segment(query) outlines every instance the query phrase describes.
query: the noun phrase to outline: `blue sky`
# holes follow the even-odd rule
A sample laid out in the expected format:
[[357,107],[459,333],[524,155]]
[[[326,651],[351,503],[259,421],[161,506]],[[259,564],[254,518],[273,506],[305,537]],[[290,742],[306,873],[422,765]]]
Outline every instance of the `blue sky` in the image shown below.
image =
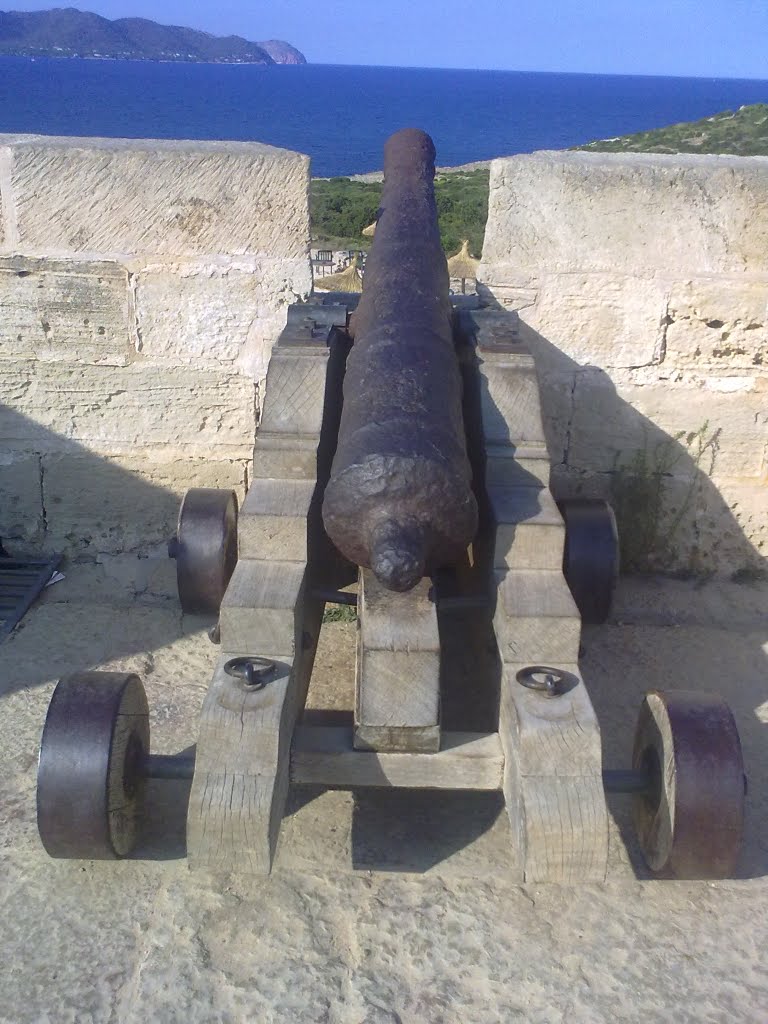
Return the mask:
[[[166,0],[163,4],[146,0],[92,0],[73,5],[108,17],[143,16],[167,24],[187,25],[217,34],[237,34],[252,39],[282,38],[298,46],[311,62],[698,76],[768,79],[768,0],[273,0],[259,5],[235,0]],[[3,9],[38,10],[46,7],[45,1],[5,0]]]

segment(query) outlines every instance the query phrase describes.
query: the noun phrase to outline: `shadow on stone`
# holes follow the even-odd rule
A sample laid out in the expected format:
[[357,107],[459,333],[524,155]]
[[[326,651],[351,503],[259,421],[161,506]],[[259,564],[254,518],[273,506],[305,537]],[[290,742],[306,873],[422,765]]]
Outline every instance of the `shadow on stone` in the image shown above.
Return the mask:
[[[51,432],[7,407],[0,406],[0,432],[3,438],[0,474],[0,536],[8,553],[16,557],[54,552],[65,554],[60,567],[66,579],[42,591],[31,617],[29,612],[0,650],[0,656],[14,666],[0,678],[3,693],[36,685],[62,675],[140,653],[151,668],[152,653],[186,632],[204,630],[209,620],[189,616],[183,619],[176,592],[175,563],[167,557],[167,541],[175,532],[180,500],[180,480],[195,480],[197,460],[190,460],[182,474],[173,462],[168,464],[168,487],[149,482],[141,476],[141,458],[99,455],[82,445]],[[93,606],[88,622],[81,616],[80,633],[50,633],[44,625],[54,613],[64,617],[74,613],[76,604]],[[18,647],[30,646],[32,656],[20,661],[13,656]],[[129,609],[142,609],[137,621],[124,613]]]
[[[51,681],[66,673],[124,661],[151,686],[162,650],[185,633],[201,633],[208,622],[183,618],[175,594],[173,563],[166,558],[165,544],[175,528],[180,493],[172,487],[176,474],[169,463],[168,486],[147,483],[125,457],[99,455],[32,422],[5,407],[0,407],[0,434],[10,442],[0,453],[0,537],[13,555],[66,549],[65,581],[49,589],[0,650],[0,694],[8,696]],[[647,569],[667,569],[678,576],[709,572],[725,559],[744,580],[764,568],[731,508],[691,447],[704,424],[697,408],[680,412],[691,419],[685,436],[669,436],[623,399],[601,368],[580,365],[523,323],[520,332],[538,365],[555,497],[611,497],[640,470],[634,454],[663,452],[664,464],[647,463],[643,479],[658,487],[664,500],[649,510],[628,505],[620,515],[619,530],[661,541],[663,546],[645,550]],[[702,629],[694,612],[683,630],[650,628],[641,614],[634,623],[624,610],[605,628],[586,628],[581,669],[601,724],[605,766],[629,767],[636,711],[643,693],[653,687],[718,691],[731,704],[741,734],[749,780],[746,839],[739,876],[758,877],[768,874],[768,767],[764,758],[768,623],[764,620],[733,635],[718,627],[716,615]],[[356,800],[353,822],[353,862],[356,867],[423,872],[489,831],[504,811],[500,794],[408,792],[363,792]],[[451,663],[443,718],[448,728],[489,729],[498,705],[498,677],[490,667],[485,703],[466,682],[476,676],[479,655],[494,661],[488,612],[462,612],[463,633],[441,615],[441,632]],[[144,838],[135,856],[150,859],[183,858],[188,783],[152,782]],[[161,701],[151,701],[154,719],[188,723],[207,686],[209,677],[196,679],[190,693],[182,665],[176,682],[161,689]],[[609,806],[638,878],[648,877],[634,839],[628,799],[611,796]],[[706,451],[717,461],[721,454],[716,443]],[[195,465],[206,460],[192,459],[187,476],[194,479]],[[298,794],[291,806],[296,810],[305,798]],[[174,679],[174,669],[166,667],[163,678]],[[50,623],[58,621],[54,642]],[[469,584],[483,586],[481,575]],[[91,609],[85,622],[81,606]],[[659,518],[648,527],[650,512]]]
[[[715,572],[730,575],[734,608],[723,608],[724,615],[734,610],[740,599],[738,591],[765,580],[766,562],[749,539],[711,474],[717,474],[719,458],[741,459],[744,449],[721,450],[718,423],[707,421],[706,400],[677,411],[682,431],[672,437],[621,397],[608,375],[599,367],[579,364],[520,320],[518,333],[535,358],[540,385],[543,417],[552,470],[551,489],[556,499],[599,497],[611,500],[617,515],[625,571],[660,573],[690,581],[691,619],[670,623],[659,652],[659,629],[642,629],[642,615],[627,641],[634,644],[644,637],[631,661],[613,630],[586,627],[580,667],[601,725],[604,767],[630,768],[635,721],[642,696],[648,689],[692,689],[719,693],[731,706],[739,728],[749,782],[745,844],[739,876],[760,877],[768,873],[767,771],[762,751],[765,741],[765,705],[768,698],[768,658],[764,649],[768,636],[768,617],[756,618],[748,631],[731,634],[722,629],[716,642],[695,627],[680,634],[675,626],[702,622],[695,609],[698,591]],[[607,801],[639,879],[650,877],[635,841],[630,798],[611,795]],[[619,620],[615,612],[608,624],[621,628],[627,617],[625,608]],[[706,627],[717,629],[721,624],[708,608]]]
[[[503,796],[499,793],[432,792],[424,790],[362,791],[356,794],[353,815],[352,854],[354,868],[373,870],[423,872],[441,863],[457,852],[469,846],[492,828],[504,811]],[[510,848],[510,860],[515,855]]]

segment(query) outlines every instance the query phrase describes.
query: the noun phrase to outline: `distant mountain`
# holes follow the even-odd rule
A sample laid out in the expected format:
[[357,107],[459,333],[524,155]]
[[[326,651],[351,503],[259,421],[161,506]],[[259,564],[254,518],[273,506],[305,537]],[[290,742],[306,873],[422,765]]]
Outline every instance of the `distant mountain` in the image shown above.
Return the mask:
[[307,63],[303,54],[296,48],[284,41],[280,40],[263,41],[258,43],[259,47],[266,51],[276,64],[290,64],[295,65]]
[[95,14],[71,8],[58,8],[49,11],[27,12],[0,12],[0,55],[66,57],[79,57],[227,63],[286,64],[303,64],[307,61],[296,48],[283,41],[251,42],[238,36],[218,37],[204,32],[182,27],[161,25],[143,18],[125,18],[112,21]]

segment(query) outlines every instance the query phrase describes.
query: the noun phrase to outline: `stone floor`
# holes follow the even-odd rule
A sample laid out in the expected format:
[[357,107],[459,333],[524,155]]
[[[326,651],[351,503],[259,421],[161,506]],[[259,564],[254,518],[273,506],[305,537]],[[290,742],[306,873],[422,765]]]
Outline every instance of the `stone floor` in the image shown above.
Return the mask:
[[[152,709],[153,749],[172,753],[194,743],[197,717],[216,653],[200,622],[181,617],[166,562],[125,558],[67,568],[67,579],[49,589],[0,652],[0,1023],[81,1022],[271,1022],[349,1024],[489,1024],[497,1022],[723,1022],[768,1020],[768,973],[764,955],[768,932],[768,586],[638,580],[622,584],[610,625],[584,631],[583,673],[603,728],[606,764],[620,767],[628,762],[637,704],[643,691],[653,686],[718,690],[731,702],[741,733],[750,780],[746,842],[737,878],[720,883],[650,880],[637,855],[624,798],[611,798],[611,854],[608,882],[577,888],[511,883],[511,838],[503,809],[495,795],[384,793],[362,796],[305,790],[292,793],[274,872],[269,879],[189,872],[184,859],[185,783],[152,783],[145,831],[134,857],[120,863],[51,861],[40,847],[35,824],[35,779],[38,742],[54,680],[64,672],[91,667],[130,669],[143,676]],[[324,627],[313,684],[314,698],[350,692],[355,626],[335,622]]]

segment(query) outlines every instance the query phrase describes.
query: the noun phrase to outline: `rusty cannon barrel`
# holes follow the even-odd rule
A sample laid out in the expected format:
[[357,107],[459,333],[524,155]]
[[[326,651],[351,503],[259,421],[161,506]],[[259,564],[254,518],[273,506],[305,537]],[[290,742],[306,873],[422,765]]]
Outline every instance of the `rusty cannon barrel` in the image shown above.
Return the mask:
[[385,146],[383,193],[373,243],[366,263],[362,296],[349,326],[353,341],[344,378],[344,399],[336,452],[324,497],[323,516],[326,531],[339,550],[354,563],[371,568],[383,585],[396,592],[410,589],[426,574],[459,558],[477,530],[477,506],[472,490],[462,411],[462,382],[453,340],[447,264],[440,241],[434,193],[435,148],[427,133],[407,128],[391,136]]

